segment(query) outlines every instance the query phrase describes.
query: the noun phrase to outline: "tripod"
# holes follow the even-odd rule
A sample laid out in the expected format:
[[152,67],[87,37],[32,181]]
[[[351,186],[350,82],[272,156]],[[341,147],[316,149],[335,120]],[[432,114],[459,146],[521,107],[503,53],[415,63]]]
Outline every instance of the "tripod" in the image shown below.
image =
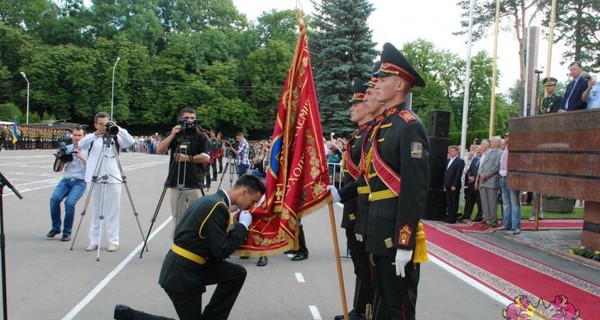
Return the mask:
[[7,300],[6,277],[5,248],[5,235],[4,231],[3,210],[3,191],[5,186],[9,187],[19,199],[23,199],[22,195],[18,191],[8,180],[0,171],[0,243],[1,259],[2,275],[1,273],[2,280],[3,314],[3,319],[8,319],[7,310]]
[[[197,168],[192,167],[192,172],[198,184],[198,188],[186,187],[187,165],[182,165],[182,162],[174,160],[178,164],[171,163],[167,177],[153,216],[151,220],[151,223],[146,236],[144,239],[144,244],[140,252],[140,260],[143,256],[144,248],[147,252],[147,244],[152,228],[155,223],[166,193],[167,189],[173,188],[170,184],[173,174],[177,173],[177,183],[175,188],[178,192],[175,212],[179,212],[180,208],[179,206],[185,191],[195,189],[199,189],[203,197],[205,195],[204,191],[200,185],[202,183],[200,174]],[[191,165],[192,163],[191,159],[194,155],[188,154],[188,148],[190,144],[189,137],[185,136],[178,136],[178,145],[175,150],[175,153],[189,157]],[[172,152],[171,157],[174,156]]]
[[[110,183],[109,180],[111,177],[119,183],[122,183],[125,187],[140,233],[143,240],[143,232],[139,221],[138,214],[132,199],[130,191],[127,184],[127,180],[122,168],[114,140],[116,137],[110,134],[105,134],[103,137],[103,143],[92,178],[90,189],[86,198],[85,204],[70,249],[72,251],[75,242],[85,214],[95,187],[99,184],[101,189],[100,194],[100,208],[98,213],[100,222],[99,227],[99,238],[98,240],[96,262],[100,260],[100,247],[102,235],[102,228],[104,219],[107,188]],[[105,167],[105,160],[110,157],[114,157],[120,174],[121,179],[111,174],[110,175],[108,168]],[[110,150],[112,153],[107,154],[106,150]]]
[[[232,157],[231,152],[232,151],[227,150],[226,155],[228,160],[226,163],[221,176],[217,189],[220,189],[221,186],[226,172],[229,172],[229,185],[230,189],[233,185],[234,176],[238,175],[237,174],[237,167],[235,162],[235,158]],[[229,167],[229,171],[228,170]]]

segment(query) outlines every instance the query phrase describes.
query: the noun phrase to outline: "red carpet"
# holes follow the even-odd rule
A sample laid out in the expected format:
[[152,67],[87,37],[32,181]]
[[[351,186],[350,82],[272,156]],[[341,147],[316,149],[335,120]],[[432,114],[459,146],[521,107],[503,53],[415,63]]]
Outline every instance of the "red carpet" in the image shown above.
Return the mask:
[[[456,230],[461,226],[449,225],[437,222],[425,222],[425,228],[429,252],[438,258],[453,266],[478,281],[511,300],[518,295],[529,295],[535,302],[538,298],[542,298],[546,301],[553,301],[556,295],[562,295],[568,297],[568,301],[580,310],[580,319],[595,319],[600,313],[600,287],[592,283],[561,271],[544,264],[499,247],[491,243],[472,237]],[[541,221],[547,223],[551,221]]]
[[[583,225],[583,219],[546,219],[541,221],[540,219],[538,229],[542,230],[553,229],[582,229]],[[486,229],[481,227],[478,222],[473,222],[469,220],[463,220],[462,222],[458,222],[455,224],[447,224],[446,226],[455,230],[463,231],[476,232],[486,232]],[[522,220],[521,225],[522,230],[534,230],[534,221]]]

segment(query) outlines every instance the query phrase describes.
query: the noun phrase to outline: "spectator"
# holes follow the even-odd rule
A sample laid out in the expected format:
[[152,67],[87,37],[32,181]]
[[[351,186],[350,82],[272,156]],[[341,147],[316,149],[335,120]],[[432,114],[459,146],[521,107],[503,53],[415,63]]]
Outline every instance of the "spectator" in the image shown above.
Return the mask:
[[475,187],[475,183],[480,164],[480,160],[483,154],[481,146],[475,146],[475,153],[466,172],[465,177],[466,184],[465,189],[465,205],[463,218],[467,218],[471,219],[474,206],[477,204],[478,211],[476,217],[476,218],[472,220],[477,222],[482,221],[482,209],[480,195],[479,190]]
[[507,188],[507,169],[509,149],[509,136],[507,135],[505,139],[505,148],[501,155],[499,175],[500,175],[500,188],[502,196],[502,203],[503,209],[502,214],[502,219],[503,225],[496,230],[512,230],[515,235],[521,233],[521,227],[520,223],[521,217],[521,208],[519,195],[520,191]]
[[561,105],[559,112],[572,111],[577,110],[586,109],[587,103],[581,98],[584,92],[588,86],[585,76],[589,77],[589,75],[583,73],[583,70],[580,62],[574,61],[569,66],[569,70],[570,76],[574,79],[567,86]]
[[456,146],[450,146],[448,149],[448,154],[449,158],[447,164],[444,176],[444,187],[446,192],[447,214],[446,223],[455,223],[457,220],[458,205],[460,192],[462,184],[461,180],[463,171],[465,164],[463,159],[459,157],[459,148]]
[[588,109],[591,109],[600,108],[600,83],[598,83],[592,78],[591,77],[587,84],[587,88],[585,91],[582,96],[582,100],[587,102],[588,106]]
[[500,149],[500,145],[501,141],[500,137],[495,136],[488,140],[484,139],[481,144],[483,148],[484,154],[480,164],[476,186],[480,192],[482,207],[483,221],[482,226],[486,228],[493,228],[497,227],[497,208],[499,184],[499,175],[500,159],[502,152]]
[[237,149],[230,145],[228,149],[236,155],[237,166],[237,170],[238,178],[245,174],[248,170],[250,164],[249,161],[249,145],[242,132],[238,132],[235,138],[238,144]]

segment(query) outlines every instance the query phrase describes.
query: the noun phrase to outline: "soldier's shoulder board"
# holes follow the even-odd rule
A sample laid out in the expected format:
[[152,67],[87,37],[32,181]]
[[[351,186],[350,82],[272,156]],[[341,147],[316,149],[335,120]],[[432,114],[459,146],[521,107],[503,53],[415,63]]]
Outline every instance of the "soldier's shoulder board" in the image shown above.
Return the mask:
[[407,123],[413,122],[413,121],[417,120],[416,118],[410,111],[406,110],[401,110],[399,113],[400,117]]

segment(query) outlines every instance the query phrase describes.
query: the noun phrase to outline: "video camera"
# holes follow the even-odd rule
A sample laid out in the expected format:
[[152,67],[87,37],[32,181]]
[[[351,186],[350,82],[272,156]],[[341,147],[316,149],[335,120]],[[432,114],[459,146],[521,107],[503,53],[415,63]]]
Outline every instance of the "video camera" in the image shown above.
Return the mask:
[[61,160],[64,163],[73,161],[73,154],[77,153],[77,151],[73,151],[69,152],[64,142],[60,141],[62,142],[59,142],[59,148],[56,154],[55,155],[56,158]]
[[237,149],[239,145],[238,146],[238,142],[235,139],[229,138],[225,139],[223,140],[225,141],[223,141],[226,147],[234,147],[232,148]]
[[115,135],[119,132],[119,128],[114,122],[110,122],[110,121],[105,124],[106,130],[107,133],[111,135]]
[[191,121],[189,121],[185,119],[179,119],[178,124],[181,128],[180,132],[178,133],[185,136],[189,136],[197,134],[197,128],[199,128],[201,121],[200,119],[196,119]]

